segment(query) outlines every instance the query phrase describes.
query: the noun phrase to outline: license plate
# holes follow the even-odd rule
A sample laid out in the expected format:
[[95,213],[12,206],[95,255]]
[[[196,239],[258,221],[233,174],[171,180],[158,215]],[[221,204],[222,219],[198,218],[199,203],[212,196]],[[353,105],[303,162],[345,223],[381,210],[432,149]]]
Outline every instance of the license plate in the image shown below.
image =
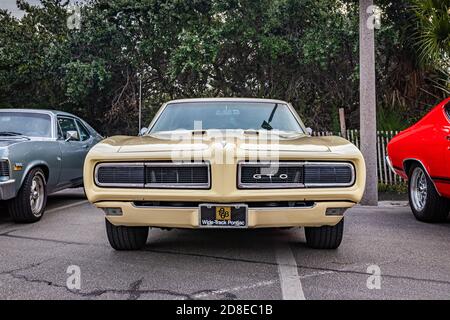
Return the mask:
[[247,228],[247,215],[248,209],[247,205],[241,204],[222,205],[208,204],[201,204],[199,207],[199,226],[203,228]]

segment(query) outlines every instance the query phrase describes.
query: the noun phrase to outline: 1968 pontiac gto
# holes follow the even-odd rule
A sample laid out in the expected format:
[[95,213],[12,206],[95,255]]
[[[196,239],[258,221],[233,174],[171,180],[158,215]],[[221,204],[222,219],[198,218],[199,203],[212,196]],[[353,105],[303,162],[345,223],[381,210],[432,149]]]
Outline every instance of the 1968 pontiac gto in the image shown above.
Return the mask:
[[11,216],[15,222],[34,222],[40,220],[45,210],[47,194],[71,187],[77,187],[83,184],[82,176],[84,159],[89,149],[102,138],[94,129],[81,119],[71,114],[57,111],[20,109],[0,109],[0,201],[5,202]]
[[312,137],[291,105],[280,100],[232,98],[212,99],[188,99],[171,101],[163,105],[148,128],[139,137],[117,136],[106,139],[91,149],[86,158],[84,169],[84,185],[89,200],[105,212],[108,239],[112,247],[118,250],[139,249],[145,245],[150,227],[169,228],[248,228],[305,227],[306,243],[313,248],[332,249],[339,247],[343,236],[344,212],[361,200],[365,184],[365,163],[359,150],[345,139],[338,137]]

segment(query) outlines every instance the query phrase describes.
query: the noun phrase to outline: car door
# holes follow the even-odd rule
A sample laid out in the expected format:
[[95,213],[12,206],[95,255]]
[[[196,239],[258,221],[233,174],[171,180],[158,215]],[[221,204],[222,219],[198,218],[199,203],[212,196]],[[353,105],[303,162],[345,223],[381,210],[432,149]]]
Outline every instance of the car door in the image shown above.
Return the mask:
[[[84,160],[88,149],[87,138],[83,142],[81,139],[82,135],[79,130],[75,118],[67,116],[58,116],[58,124],[59,136],[58,140],[61,150],[61,172],[59,182],[59,186],[67,186],[80,185],[82,182]],[[70,131],[76,131],[79,139],[67,139],[67,133]]]
[[84,150],[85,150],[84,155],[85,156],[92,146],[94,146],[96,142],[94,138],[90,132],[82,122],[78,119],[76,119],[76,123],[80,134],[80,140],[83,146]]
[[444,156],[445,160],[443,165],[445,169],[443,173],[443,179],[440,184],[441,188],[441,193],[445,196],[450,198],[450,102],[448,102],[444,109],[445,113],[445,119],[443,125],[443,132],[444,136],[443,138],[445,142],[444,152]]
[[79,131],[80,133],[80,140],[82,144],[84,150],[83,159],[83,167],[84,165],[84,161],[87,154],[90,149],[98,142],[96,138],[86,127],[83,123],[83,122],[78,119],[76,119],[76,123]]

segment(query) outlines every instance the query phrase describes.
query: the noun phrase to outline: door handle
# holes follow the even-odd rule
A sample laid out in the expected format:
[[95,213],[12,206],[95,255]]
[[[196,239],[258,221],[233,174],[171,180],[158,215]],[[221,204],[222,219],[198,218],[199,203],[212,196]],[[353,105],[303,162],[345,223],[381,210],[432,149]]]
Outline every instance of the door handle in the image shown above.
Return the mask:
[[450,135],[447,135],[446,138],[449,142],[450,140]]

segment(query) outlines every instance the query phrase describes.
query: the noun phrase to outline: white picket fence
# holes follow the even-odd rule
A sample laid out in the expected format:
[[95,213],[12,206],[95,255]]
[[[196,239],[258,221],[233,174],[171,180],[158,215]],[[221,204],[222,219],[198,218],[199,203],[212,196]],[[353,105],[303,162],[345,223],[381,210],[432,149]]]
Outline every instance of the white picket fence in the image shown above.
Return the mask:
[[[399,184],[403,183],[403,180],[398,176],[393,173],[389,168],[385,158],[386,156],[386,149],[387,145],[392,138],[399,132],[397,131],[377,131],[377,160],[378,178],[380,183],[392,185]],[[360,149],[360,137],[359,130],[347,130],[345,138],[347,139]],[[331,132],[326,131],[324,132],[313,132],[313,136],[329,136],[333,135],[342,136],[341,132],[337,133]]]

